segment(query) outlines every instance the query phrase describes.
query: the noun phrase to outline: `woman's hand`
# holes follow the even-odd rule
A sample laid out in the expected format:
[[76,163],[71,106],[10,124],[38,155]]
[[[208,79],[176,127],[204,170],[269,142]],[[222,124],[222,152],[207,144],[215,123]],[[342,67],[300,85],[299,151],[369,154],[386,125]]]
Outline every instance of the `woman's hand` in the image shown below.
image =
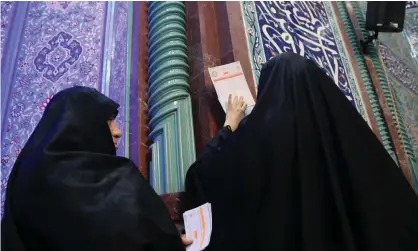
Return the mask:
[[192,244],[193,242],[193,240],[187,239],[185,235],[183,233],[181,236],[182,241],[184,245],[184,246],[188,246]]
[[231,93],[228,98],[228,104],[226,116],[226,120],[224,126],[230,126],[232,131],[235,131],[241,121],[245,116],[245,111],[247,107],[247,105],[243,99],[243,97],[239,97],[239,99],[236,95],[233,99]]

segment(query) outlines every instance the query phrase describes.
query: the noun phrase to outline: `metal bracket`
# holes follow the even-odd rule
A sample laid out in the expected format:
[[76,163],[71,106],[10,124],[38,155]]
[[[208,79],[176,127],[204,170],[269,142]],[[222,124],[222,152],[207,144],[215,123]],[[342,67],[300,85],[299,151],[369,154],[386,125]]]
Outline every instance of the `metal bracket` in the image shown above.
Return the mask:
[[373,35],[369,35],[369,36],[366,41],[362,40],[360,40],[360,44],[362,48],[364,54],[367,55],[368,53],[367,45],[373,41],[373,40],[377,40],[378,38],[378,34],[379,34],[377,30],[375,30]]

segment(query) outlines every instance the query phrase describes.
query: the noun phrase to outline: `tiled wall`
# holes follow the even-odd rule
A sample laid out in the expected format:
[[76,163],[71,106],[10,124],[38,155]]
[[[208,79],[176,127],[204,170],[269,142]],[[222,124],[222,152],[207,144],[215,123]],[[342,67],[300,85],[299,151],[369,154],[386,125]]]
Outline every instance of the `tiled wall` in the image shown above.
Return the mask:
[[401,58],[400,56],[393,51],[387,46],[382,43],[379,47],[388,77],[389,82],[394,100],[395,100],[398,113],[395,117],[398,115],[404,124],[406,132],[403,136],[405,141],[411,142],[411,145],[407,147],[406,151],[412,156],[411,161],[412,161],[411,165],[415,184],[418,190],[418,73],[405,62]]
[[316,62],[335,82],[344,94],[363,116],[365,116],[363,106],[356,85],[353,72],[336,23],[333,16],[333,11],[329,2],[304,2],[268,1],[264,2],[260,1],[242,1],[242,8],[244,24],[247,34],[247,41],[251,59],[255,81],[259,77],[262,64],[272,57],[283,52],[292,52],[297,53]]
[[[404,125],[405,133],[400,132],[401,138],[404,142],[406,151],[410,157],[410,163],[413,179],[418,190],[418,1],[408,1],[406,7],[406,13],[403,33],[384,33],[379,35],[379,49],[389,83],[396,106],[398,114],[394,114],[395,120],[400,120]],[[359,2],[364,14],[367,8],[365,2]]]
[[[379,41],[381,42],[391,49],[409,68],[414,69],[418,72],[418,1],[409,1],[406,5],[406,10],[404,24],[404,28],[403,32],[399,33],[379,33]],[[359,1],[359,4],[364,14],[364,16],[367,9],[367,2]]]
[[[280,2],[242,1],[242,13],[254,78],[257,82],[262,64],[275,55],[285,52],[294,52],[313,60],[332,78],[341,90],[367,121],[367,117],[364,112],[364,99],[359,98],[360,89],[364,87],[365,82],[360,82],[355,77],[356,73],[350,60],[353,55],[348,55],[347,46],[359,46],[355,33],[350,35],[350,43],[344,43],[343,33],[352,28],[344,26],[350,24],[341,20],[342,13],[340,7],[346,7],[338,5],[338,12],[335,4],[328,2]],[[407,6],[404,32],[395,34],[380,34],[380,54],[385,66],[386,73],[390,87],[396,107],[392,109],[392,117],[396,124],[402,145],[408,156],[409,164],[413,177],[418,178],[418,163],[416,163],[418,155],[418,102],[418,63],[417,59],[418,51],[418,2],[407,2]],[[365,67],[363,56],[359,55],[354,61],[362,64],[362,77],[371,85],[370,75],[364,75]],[[364,13],[366,8],[366,2],[358,2],[358,5]],[[395,157],[393,150],[386,144],[387,151]],[[381,120],[383,118],[381,114],[375,112],[374,117]],[[377,104],[376,98],[369,96],[370,102]],[[385,133],[385,128],[379,127],[380,133]],[[354,35],[355,40],[351,41]]]

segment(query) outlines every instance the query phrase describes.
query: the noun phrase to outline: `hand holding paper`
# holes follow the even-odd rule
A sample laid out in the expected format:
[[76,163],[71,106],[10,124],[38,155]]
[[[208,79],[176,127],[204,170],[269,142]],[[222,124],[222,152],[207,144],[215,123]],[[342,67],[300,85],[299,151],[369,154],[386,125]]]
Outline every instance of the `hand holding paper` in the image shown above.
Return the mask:
[[193,240],[192,244],[186,247],[186,251],[198,251],[203,250],[209,245],[211,235],[212,227],[211,208],[211,204],[207,203],[199,207],[188,211],[186,211],[183,215],[186,235],[187,239]]
[[226,113],[227,109],[228,96],[231,94],[234,96],[242,96],[247,105],[246,116],[250,113],[255,103],[247,83],[243,72],[241,67],[240,62],[235,62],[229,64],[211,68],[208,69],[213,83],[218,96],[219,101],[223,108]]
[[245,102],[242,97],[238,97],[236,96],[234,97],[233,98],[231,94],[228,98],[228,102],[226,111],[226,118],[224,126],[230,126],[231,131],[235,131],[242,120],[245,116],[245,113],[247,106]]

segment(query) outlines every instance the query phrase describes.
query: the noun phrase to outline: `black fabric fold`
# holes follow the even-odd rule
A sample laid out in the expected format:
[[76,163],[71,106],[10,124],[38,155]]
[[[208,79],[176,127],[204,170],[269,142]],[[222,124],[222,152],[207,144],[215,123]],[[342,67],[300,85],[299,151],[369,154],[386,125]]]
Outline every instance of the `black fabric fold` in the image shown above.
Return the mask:
[[196,161],[187,172],[185,197],[190,209],[210,201],[212,205],[213,229],[211,242],[207,250],[235,250],[350,251],[418,251],[418,198],[400,170],[355,108],[341,92],[334,82],[313,62],[295,54],[284,53],[264,64],[259,81],[257,103],[247,119],[223,144],[221,150]]
[[16,162],[9,178],[6,194],[5,213],[2,222],[2,251],[52,251],[133,250],[184,250],[183,244],[164,204],[140,173],[134,163],[125,158],[117,156],[107,121],[117,115],[117,104],[93,88],[75,87],[62,91],[55,95],[46,108],[42,118],[27,142]]

